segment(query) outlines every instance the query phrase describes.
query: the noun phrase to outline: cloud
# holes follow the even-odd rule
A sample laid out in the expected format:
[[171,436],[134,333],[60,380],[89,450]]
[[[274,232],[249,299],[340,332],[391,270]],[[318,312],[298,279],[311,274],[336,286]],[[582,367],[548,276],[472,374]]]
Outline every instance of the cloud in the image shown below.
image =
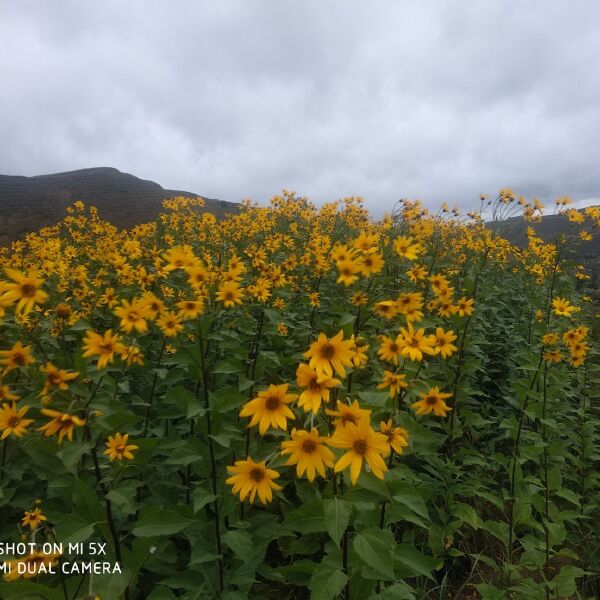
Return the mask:
[[322,203],[346,195],[363,195],[376,215],[390,209],[400,197],[418,197],[432,207],[445,200],[465,208],[475,206],[480,192],[492,194],[505,185],[528,197],[538,196],[545,200],[567,193],[577,202],[600,198],[600,104],[600,81],[594,69],[600,50],[600,34],[595,26],[600,9],[586,1],[539,0],[520,4],[517,12],[504,1],[411,3],[390,0],[372,3],[344,0],[293,2],[289,0],[226,0],[216,3],[105,0],[101,2],[23,0],[0,4],[0,75],[4,84],[0,98],[0,172],[27,175],[93,166],[113,166],[170,187],[235,201],[247,196],[262,201],[286,187]]

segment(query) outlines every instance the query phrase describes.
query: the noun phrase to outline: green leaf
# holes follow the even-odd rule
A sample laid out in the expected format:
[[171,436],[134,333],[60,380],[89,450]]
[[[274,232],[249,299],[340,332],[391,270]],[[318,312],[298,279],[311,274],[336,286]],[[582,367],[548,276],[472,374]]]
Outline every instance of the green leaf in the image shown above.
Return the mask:
[[289,512],[284,519],[282,526],[289,529],[303,533],[309,533],[327,531],[327,526],[325,522],[323,504],[321,500],[315,500],[304,505],[299,508]]
[[223,542],[240,558],[244,560],[250,556],[253,550],[253,543],[250,534],[245,530],[230,530],[225,533],[222,538]]
[[414,488],[409,488],[403,481],[403,486],[400,492],[398,494],[394,489],[393,498],[394,501],[400,503],[409,508],[416,514],[429,521],[430,519],[426,505],[422,497]]
[[457,518],[471,526],[473,529],[477,529],[479,526],[479,519],[477,513],[473,507],[466,504],[457,502],[452,505],[452,515]]
[[416,596],[414,594],[414,588],[407,584],[402,582],[399,582],[387,588],[377,596],[377,600],[416,600]]
[[393,568],[393,553],[395,546],[395,541],[391,532],[373,528],[356,534],[353,541],[353,547],[358,556],[369,566],[389,579],[395,579]]
[[169,535],[175,534],[182,530],[193,521],[171,510],[167,510],[157,507],[149,507],[142,509],[140,518],[132,531],[133,535],[140,537],[147,537]]
[[205,488],[201,486],[197,486],[194,490],[192,494],[193,510],[194,515],[205,506],[210,503],[215,501],[217,497]]
[[440,560],[422,553],[413,546],[406,544],[400,544],[396,546],[395,555],[395,559],[399,562],[413,571],[415,575],[421,575],[433,580],[430,572],[444,564]]
[[344,588],[348,579],[346,574],[340,569],[336,569],[328,563],[321,563],[315,569],[310,581],[311,600],[332,600],[338,596]]
[[348,502],[336,498],[329,500],[324,500],[324,517],[328,532],[331,538],[338,547],[340,546],[340,541],[348,525],[352,511],[352,505]]
[[66,547],[70,543],[74,544],[85,541],[93,535],[94,531],[95,523],[84,519],[75,513],[64,517],[60,522],[56,524],[56,535],[57,541],[61,543]]

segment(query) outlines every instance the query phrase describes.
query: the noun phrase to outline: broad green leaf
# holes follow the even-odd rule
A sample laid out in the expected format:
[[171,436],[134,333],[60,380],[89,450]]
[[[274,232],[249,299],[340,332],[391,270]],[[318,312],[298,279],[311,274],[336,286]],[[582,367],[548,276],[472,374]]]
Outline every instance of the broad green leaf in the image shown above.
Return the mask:
[[339,547],[341,538],[348,525],[352,511],[352,505],[348,502],[335,498],[330,500],[324,500],[324,517],[328,532],[335,544]]
[[388,531],[373,528],[356,534],[353,540],[353,547],[358,556],[370,567],[381,574],[388,579],[394,579],[393,562],[393,553],[396,545],[392,534]]
[[327,526],[325,522],[324,515],[323,505],[322,501],[317,500],[308,503],[288,513],[285,518],[282,525],[285,528],[302,533],[310,533],[314,532],[327,531]]
[[253,543],[250,534],[245,530],[229,530],[222,537],[223,543],[227,545],[239,558],[246,560],[251,554],[253,550]]
[[346,584],[348,579],[345,573],[340,568],[336,569],[327,563],[320,563],[315,569],[310,581],[311,600],[332,600],[338,596],[343,590]]
[[149,507],[143,511],[138,521],[132,531],[133,535],[140,537],[147,537],[169,535],[175,534],[182,530],[193,521],[171,510],[167,510],[155,507]]

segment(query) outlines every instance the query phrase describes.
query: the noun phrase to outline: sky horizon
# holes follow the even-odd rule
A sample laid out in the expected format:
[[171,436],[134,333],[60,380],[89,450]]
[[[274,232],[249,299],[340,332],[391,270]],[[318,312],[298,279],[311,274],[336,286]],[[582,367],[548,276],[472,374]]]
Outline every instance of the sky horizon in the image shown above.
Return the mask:
[[571,196],[576,207],[600,203],[600,80],[592,67],[600,53],[600,8],[584,1],[535,0],[512,12],[499,0],[479,4],[435,1],[425,4],[386,1],[368,5],[352,0],[307,3],[230,0],[217,4],[177,3],[177,9],[159,2],[98,2],[24,0],[0,3],[0,37],[4,51],[0,56],[0,136],[9,142],[0,146],[0,174],[31,176],[107,165],[163,186],[236,202],[248,197],[262,203],[285,187],[319,204],[350,195],[362,196],[375,217],[380,215],[402,197],[419,198],[431,209],[445,201],[464,210],[478,207],[480,192],[493,196],[502,186],[549,203],[562,194]]

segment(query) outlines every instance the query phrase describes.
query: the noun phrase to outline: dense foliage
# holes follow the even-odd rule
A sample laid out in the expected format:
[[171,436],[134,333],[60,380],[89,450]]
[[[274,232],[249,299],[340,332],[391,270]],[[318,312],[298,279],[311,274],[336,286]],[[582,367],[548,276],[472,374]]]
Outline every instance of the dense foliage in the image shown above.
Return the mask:
[[[464,217],[444,206],[434,215],[416,202],[402,202],[393,215],[375,223],[354,197],[318,208],[287,191],[264,209],[248,203],[221,222],[201,210],[202,200],[172,199],[157,222],[119,231],[77,202],[64,220],[0,251],[0,393],[2,542],[30,541],[40,545],[10,564],[28,563],[30,572],[5,574],[1,598],[134,600],[271,598],[285,599],[560,598],[592,598],[600,596],[600,509],[597,310],[585,293],[586,272],[569,262],[576,239],[585,244],[599,227],[600,209],[569,213],[576,236],[545,243],[531,231],[526,249],[515,248],[501,234],[503,226],[485,227],[483,208],[499,222],[521,204],[525,219],[535,219],[541,210],[504,189],[493,203],[482,197],[482,211]],[[120,563],[123,572],[43,574],[74,558],[44,551],[44,542],[107,542],[107,561]]]

